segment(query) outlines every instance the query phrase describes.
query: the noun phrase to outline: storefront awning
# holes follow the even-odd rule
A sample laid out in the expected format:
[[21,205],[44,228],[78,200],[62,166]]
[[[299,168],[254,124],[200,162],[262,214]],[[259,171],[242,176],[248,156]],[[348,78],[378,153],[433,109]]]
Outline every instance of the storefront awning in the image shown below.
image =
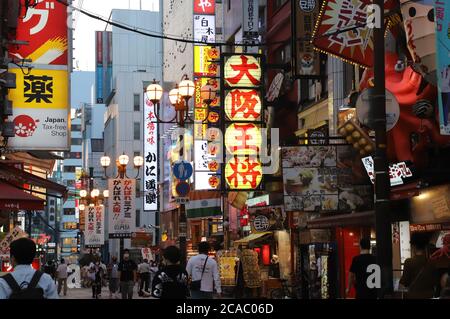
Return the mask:
[[4,183],[0,183],[0,210],[14,210],[12,211],[20,210],[44,210],[44,200],[41,199],[14,187]]
[[252,242],[253,242],[264,239],[266,237],[273,234],[272,232],[263,232],[261,233],[254,233],[248,236],[235,241],[234,242],[233,244],[236,246],[241,245],[246,245]]
[[314,219],[307,222],[307,228],[312,229],[322,229],[338,227],[359,226],[370,226],[375,224],[375,211],[369,211],[367,212],[356,213],[346,214],[341,214],[328,217],[323,217]]
[[[58,184],[46,179],[37,176],[16,168],[10,165],[0,162],[0,181],[4,181],[6,184],[10,184],[19,188],[21,188],[25,184],[31,185],[33,187],[38,187],[47,190],[45,195],[49,196],[58,197],[66,199],[68,190],[65,186]],[[40,194],[38,192],[31,190],[32,193]]]

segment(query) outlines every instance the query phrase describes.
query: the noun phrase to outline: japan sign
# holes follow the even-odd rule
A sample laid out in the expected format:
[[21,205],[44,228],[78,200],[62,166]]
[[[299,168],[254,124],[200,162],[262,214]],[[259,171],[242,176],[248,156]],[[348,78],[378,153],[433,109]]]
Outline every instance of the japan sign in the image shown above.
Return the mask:
[[211,43],[215,43],[215,16],[209,15],[194,15],[194,41],[198,41],[203,42],[206,44]]
[[155,117],[154,111],[154,106],[150,100],[146,99],[144,110],[144,211],[154,211],[158,210],[158,162],[159,158],[158,153],[158,124]]
[[[371,67],[373,63],[373,38],[372,40],[373,29],[368,27],[366,23],[368,15],[368,5],[373,2],[370,0],[326,0],[323,11],[321,12],[317,22],[316,27],[312,36],[314,46],[319,50],[334,55],[343,59],[365,67]],[[341,31],[349,29],[344,33]]]
[[233,155],[256,155],[260,153],[262,141],[261,131],[255,124],[251,123],[232,123],[227,129],[225,135],[225,142],[227,150]]
[[13,44],[9,46],[8,51],[11,58],[20,59],[31,59],[33,64],[46,65],[68,65],[68,28],[67,24],[68,20],[68,7],[55,0],[43,0],[41,1],[35,1],[36,5],[28,8],[26,16],[19,18],[16,39],[23,41],[27,41],[28,45],[17,45]]
[[104,220],[105,214],[103,205],[99,206],[88,206],[86,210],[85,227],[84,235],[85,237],[85,246],[93,246],[98,247],[104,244]]
[[258,160],[251,158],[235,157],[229,160],[225,168],[225,178],[228,185],[230,189],[237,189],[241,190],[248,189],[256,189],[261,182],[262,178],[262,168],[261,164]]
[[225,101],[225,112],[229,120],[234,121],[256,121],[260,119],[262,105],[261,104],[261,99],[258,91],[254,90],[234,89],[229,92],[226,96]]
[[259,62],[254,56],[248,55],[234,55],[229,58],[226,63],[224,72],[225,82],[229,87],[255,87],[261,85],[261,67]]
[[136,213],[135,208],[136,186],[136,180],[132,179],[109,179],[108,184],[109,196],[108,200],[109,220],[109,238],[131,238],[131,234],[135,229],[136,220],[135,217]]
[[296,2],[296,23],[297,38],[304,39],[306,41],[297,41],[297,48],[296,52],[297,60],[297,73],[300,75],[319,75],[320,69],[319,53],[315,50],[313,45],[311,42],[312,36],[319,12],[320,6],[320,0],[301,0]]
[[212,61],[219,59],[219,49],[214,47],[208,46],[204,46],[198,45],[200,46],[194,46],[194,76],[198,77],[207,76],[217,76],[219,69],[217,63],[213,63]]
[[215,13],[215,0],[194,0],[194,13],[199,14],[209,14],[214,15]]
[[69,125],[68,76],[68,72],[64,70],[53,70],[33,69],[26,75],[19,69],[10,69],[10,71],[16,74],[16,78],[17,88],[9,90],[9,99],[13,101],[13,115],[9,118],[15,124],[15,137],[9,139],[8,145],[15,150],[66,150],[69,145],[69,136],[68,131]]

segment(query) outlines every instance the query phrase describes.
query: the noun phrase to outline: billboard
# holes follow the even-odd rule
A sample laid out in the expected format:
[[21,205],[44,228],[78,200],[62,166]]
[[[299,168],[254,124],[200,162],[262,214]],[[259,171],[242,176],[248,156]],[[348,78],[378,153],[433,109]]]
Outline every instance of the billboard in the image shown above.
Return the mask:
[[19,19],[16,38],[23,41],[27,41],[28,45],[17,45],[13,44],[9,46],[8,51],[10,58],[19,59],[31,59],[34,65],[68,65],[68,30],[67,26],[68,16],[67,12],[68,8],[64,5],[54,0],[36,1],[36,5],[27,9],[27,13],[25,17]]
[[202,15],[194,14],[194,41],[198,41],[208,43],[215,43],[215,15]]
[[154,211],[158,210],[158,162],[159,160],[158,143],[159,138],[158,133],[158,123],[156,123],[155,111],[153,103],[149,100],[145,98],[144,113],[144,190],[144,211]]
[[136,180],[132,179],[109,179],[108,184],[109,196],[108,200],[109,214],[109,238],[130,238],[135,229],[136,220],[135,217],[136,213],[135,209],[136,187]]
[[[373,30],[367,25],[368,5],[373,2],[370,0],[325,0],[312,36],[314,45],[319,51],[339,57],[346,61],[351,62],[366,67],[371,67],[373,63],[373,37],[372,39]],[[350,29],[346,32],[335,32],[344,29]]]
[[368,177],[362,178],[355,176],[358,170],[354,169],[354,164],[351,160],[352,154],[351,146],[309,146],[287,147],[282,148],[282,158],[285,211],[326,212],[350,212],[371,210],[373,206],[373,187],[366,183]]
[[85,232],[84,230],[85,246],[88,247],[99,247],[104,244],[104,230],[105,220],[104,222],[105,214],[104,205],[99,205],[97,206],[88,206],[85,211],[86,215]]
[[68,72],[65,70],[56,70],[32,69],[27,76],[19,69],[11,69],[10,71],[16,74],[17,88],[9,90],[9,98],[13,103],[13,114],[11,118],[15,127],[15,136],[8,141],[9,146],[18,150],[66,150],[69,146],[68,85]]
[[436,35],[437,39],[436,44],[437,57],[438,93],[439,112],[440,126],[440,133],[443,135],[450,135],[450,125],[449,121],[450,105],[450,58],[448,49],[450,46],[450,39],[448,33],[448,27],[450,23],[450,3],[447,1],[435,1],[435,12],[440,13],[436,15]]
[[259,38],[259,0],[242,0],[243,10],[243,37],[249,39]]

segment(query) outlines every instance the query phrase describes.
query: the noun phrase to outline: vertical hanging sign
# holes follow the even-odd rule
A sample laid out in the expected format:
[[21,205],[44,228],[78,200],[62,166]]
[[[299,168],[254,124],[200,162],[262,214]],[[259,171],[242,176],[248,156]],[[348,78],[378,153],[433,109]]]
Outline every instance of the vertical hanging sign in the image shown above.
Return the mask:
[[158,210],[158,158],[158,125],[156,121],[154,106],[152,102],[145,97],[144,114],[144,193],[144,211],[154,211]]
[[443,0],[435,0],[436,24],[436,35],[437,39],[436,43],[437,47],[437,66],[439,102],[440,133],[443,135],[450,135],[450,125],[449,121],[450,103],[450,58],[449,54],[450,42],[450,2]]
[[96,206],[88,206],[86,210],[86,226],[84,234],[85,238],[85,247],[99,247],[104,244],[104,205],[98,205]]
[[108,201],[110,214],[109,215],[109,238],[131,238],[131,234],[135,229],[135,214],[136,180],[134,179],[109,179],[108,184],[109,196]]

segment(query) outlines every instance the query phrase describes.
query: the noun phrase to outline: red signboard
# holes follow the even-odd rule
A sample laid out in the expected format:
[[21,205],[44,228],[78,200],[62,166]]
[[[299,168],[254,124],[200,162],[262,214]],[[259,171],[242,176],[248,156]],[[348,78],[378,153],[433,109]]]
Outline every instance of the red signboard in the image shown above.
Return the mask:
[[11,57],[18,59],[31,59],[34,64],[68,65],[68,28],[67,24],[68,18],[66,6],[54,0],[46,0],[38,2],[35,7],[29,7],[26,16],[19,20],[16,39],[29,42],[29,45],[11,45],[8,50]]
[[[316,28],[313,34],[313,45],[319,50],[342,58],[347,61],[366,67],[371,67],[373,62],[373,40],[372,38],[373,30],[367,26],[368,5],[373,2],[370,0],[326,0],[323,7],[316,25]],[[349,30],[344,33],[343,30]]]
[[215,13],[215,0],[194,0],[194,13],[197,14],[207,14],[214,15]]

